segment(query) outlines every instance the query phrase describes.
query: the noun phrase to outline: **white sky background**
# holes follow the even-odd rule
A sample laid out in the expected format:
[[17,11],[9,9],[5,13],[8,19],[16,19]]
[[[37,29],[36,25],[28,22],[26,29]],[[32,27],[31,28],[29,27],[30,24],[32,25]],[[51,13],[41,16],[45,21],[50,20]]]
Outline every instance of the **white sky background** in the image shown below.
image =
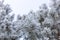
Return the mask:
[[49,0],[5,0],[5,4],[9,4],[11,7],[13,11],[13,13],[17,14],[15,15],[20,14],[21,15],[28,14],[30,10],[31,10],[35,11],[39,9],[39,7],[42,3],[46,3],[48,6]]

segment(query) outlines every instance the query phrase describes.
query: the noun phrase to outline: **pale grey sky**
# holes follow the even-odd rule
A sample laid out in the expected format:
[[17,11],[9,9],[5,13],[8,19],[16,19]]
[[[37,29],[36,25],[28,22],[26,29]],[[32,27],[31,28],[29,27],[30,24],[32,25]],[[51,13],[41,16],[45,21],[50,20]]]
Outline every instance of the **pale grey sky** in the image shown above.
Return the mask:
[[5,4],[9,4],[13,10],[13,13],[17,14],[15,15],[20,14],[21,15],[28,14],[30,10],[31,10],[35,11],[39,9],[39,7],[42,3],[46,3],[48,6],[49,0],[5,0]]

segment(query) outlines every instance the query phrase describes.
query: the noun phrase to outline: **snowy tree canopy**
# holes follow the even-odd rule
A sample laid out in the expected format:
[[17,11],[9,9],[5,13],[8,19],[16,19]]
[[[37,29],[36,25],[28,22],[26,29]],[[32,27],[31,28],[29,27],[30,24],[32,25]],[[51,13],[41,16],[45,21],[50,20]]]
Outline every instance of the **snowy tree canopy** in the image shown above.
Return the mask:
[[17,18],[17,19],[15,22],[14,19],[15,18],[14,14],[10,15],[11,10],[12,11],[9,5],[8,4],[6,5],[3,4],[4,1],[0,2],[0,40],[20,40],[20,38],[23,38],[23,40],[60,40],[60,0],[52,0],[52,2],[50,3],[52,3],[49,10],[48,6],[45,4],[44,4],[40,6],[38,11],[34,12],[33,10],[28,13],[28,15],[24,15],[22,16],[18,15]]

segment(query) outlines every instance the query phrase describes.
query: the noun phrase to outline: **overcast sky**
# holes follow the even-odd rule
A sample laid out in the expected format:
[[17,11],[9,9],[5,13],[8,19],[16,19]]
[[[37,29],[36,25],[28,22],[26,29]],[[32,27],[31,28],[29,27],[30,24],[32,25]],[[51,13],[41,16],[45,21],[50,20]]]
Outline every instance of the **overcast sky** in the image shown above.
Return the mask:
[[5,0],[4,4],[5,2],[5,4],[9,4],[11,7],[13,11],[13,13],[17,14],[15,15],[20,14],[21,15],[28,14],[30,10],[31,10],[35,11],[39,9],[39,7],[42,3],[46,3],[48,6],[49,0]]

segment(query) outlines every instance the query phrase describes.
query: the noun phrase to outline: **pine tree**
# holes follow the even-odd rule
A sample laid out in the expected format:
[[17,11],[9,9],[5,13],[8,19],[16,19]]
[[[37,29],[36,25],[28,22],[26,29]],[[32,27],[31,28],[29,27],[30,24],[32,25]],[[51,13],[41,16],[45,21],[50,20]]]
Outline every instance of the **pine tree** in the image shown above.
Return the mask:
[[[42,6],[40,6],[40,10],[36,12],[31,11],[25,18],[24,20],[21,19],[22,20],[22,23],[20,25],[23,28],[21,30],[24,30],[22,32],[24,32],[24,35],[22,35],[23,36],[24,40],[59,40],[59,37],[60,37],[59,35],[60,35],[60,29],[59,29],[60,27],[59,26],[60,26],[60,15],[59,16],[60,12],[59,12],[60,10],[59,11],[60,1],[59,0],[54,0],[52,1],[53,4],[50,6],[50,9],[47,7],[46,4],[44,4]],[[33,34],[35,37],[33,37]],[[31,34],[31,33],[33,33]],[[22,26],[21,25],[22,25]],[[28,30],[29,30],[29,31]],[[31,31],[30,30],[31,30]],[[24,36],[25,35],[25,36]]]
[[[12,11],[9,5],[7,5],[9,4],[5,5],[3,3],[4,0],[2,0],[0,3],[0,40],[11,40],[13,36],[12,35],[13,33],[11,32],[15,32],[13,30],[13,26],[14,14],[10,15],[11,10]],[[11,36],[12,36],[12,37],[11,38]]]

